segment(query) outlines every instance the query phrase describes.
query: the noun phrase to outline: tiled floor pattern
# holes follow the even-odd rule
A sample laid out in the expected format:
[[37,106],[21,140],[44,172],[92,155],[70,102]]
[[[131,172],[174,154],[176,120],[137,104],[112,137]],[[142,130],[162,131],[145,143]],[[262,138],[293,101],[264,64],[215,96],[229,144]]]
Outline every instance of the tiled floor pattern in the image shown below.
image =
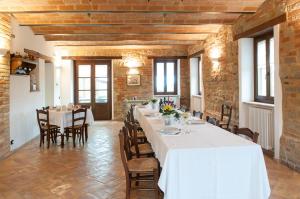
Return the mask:
[[[38,138],[28,144],[6,159],[0,162],[0,199],[54,199],[58,198],[63,199],[125,199],[125,179],[119,153],[118,132],[122,125],[122,122],[97,122],[90,130],[90,135],[88,143],[84,146],[78,146],[74,149],[70,141],[63,150],[59,146],[51,145],[49,150],[45,148],[39,148]],[[291,170],[271,159],[266,157],[266,161],[272,190],[272,194],[271,199],[300,199],[300,174]],[[153,193],[149,192],[134,192],[132,198],[139,199],[148,199],[153,198]]]

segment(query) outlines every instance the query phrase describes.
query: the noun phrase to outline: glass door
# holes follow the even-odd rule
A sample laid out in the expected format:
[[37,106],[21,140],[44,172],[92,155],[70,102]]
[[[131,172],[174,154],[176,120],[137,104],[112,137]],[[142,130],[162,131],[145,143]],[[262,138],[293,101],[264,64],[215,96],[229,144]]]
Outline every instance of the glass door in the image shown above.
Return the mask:
[[111,60],[85,60],[83,61],[76,61],[75,66],[75,87],[74,85],[75,91],[74,95],[75,97],[75,103],[86,106],[91,107],[95,120],[110,120],[112,116],[111,99]]

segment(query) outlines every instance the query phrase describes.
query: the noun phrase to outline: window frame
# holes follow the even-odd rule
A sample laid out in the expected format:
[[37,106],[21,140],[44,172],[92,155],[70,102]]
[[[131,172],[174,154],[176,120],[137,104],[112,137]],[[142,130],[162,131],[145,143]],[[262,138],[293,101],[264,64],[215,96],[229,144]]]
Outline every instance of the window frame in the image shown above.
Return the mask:
[[[271,87],[270,62],[270,40],[275,37],[274,36],[273,31],[272,31],[265,33],[254,38],[254,101],[257,102],[272,104],[274,104],[274,97],[273,97],[270,95],[271,89],[270,85]],[[267,85],[266,92],[266,96],[259,96],[258,93],[258,73],[257,66],[258,68],[257,51],[258,43],[264,40],[265,40],[266,42],[266,87]]]
[[[177,95],[178,93],[178,72],[177,59],[154,59],[154,91],[154,95]],[[171,63],[170,62],[174,63],[174,92],[167,92],[167,80],[166,67],[167,63]],[[164,63],[164,92],[157,92],[157,89],[156,85],[157,81],[156,82],[157,70],[157,63]]]
[[198,64],[197,71],[198,75],[197,73],[198,80],[197,84],[198,82],[198,95],[202,95],[201,85],[202,71],[201,72],[202,67],[201,64],[202,66],[202,61],[201,56],[196,58],[198,58]]

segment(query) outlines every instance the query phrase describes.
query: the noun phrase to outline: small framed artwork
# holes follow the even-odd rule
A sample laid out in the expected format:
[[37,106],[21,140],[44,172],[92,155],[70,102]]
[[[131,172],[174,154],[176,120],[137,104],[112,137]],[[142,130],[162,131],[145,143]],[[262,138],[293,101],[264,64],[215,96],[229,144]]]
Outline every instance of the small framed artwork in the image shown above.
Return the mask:
[[140,84],[140,76],[139,74],[136,74],[132,75],[127,75],[127,85],[130,86],[139,86]]

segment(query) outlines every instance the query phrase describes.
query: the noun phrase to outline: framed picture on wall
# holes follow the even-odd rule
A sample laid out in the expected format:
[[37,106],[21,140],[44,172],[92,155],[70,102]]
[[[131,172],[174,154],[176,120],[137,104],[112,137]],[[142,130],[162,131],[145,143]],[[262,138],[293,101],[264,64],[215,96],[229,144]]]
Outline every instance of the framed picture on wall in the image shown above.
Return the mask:
[[139,74],[136,74],[132,75],[127,75],[127,85],[130,86],[139,86],[140,84],[140,76]]

